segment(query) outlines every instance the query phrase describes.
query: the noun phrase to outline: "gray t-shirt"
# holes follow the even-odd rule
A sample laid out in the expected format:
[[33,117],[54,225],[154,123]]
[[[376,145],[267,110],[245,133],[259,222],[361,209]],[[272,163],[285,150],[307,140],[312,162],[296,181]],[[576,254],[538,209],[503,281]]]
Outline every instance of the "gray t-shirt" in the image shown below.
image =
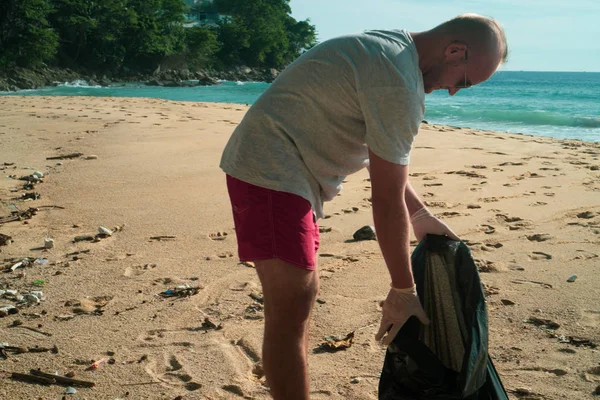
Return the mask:
[[424,90],[416,47],[409,33],[403,30],[388,31],[370,31],[331,39],[312,48],[287,67],[251,107],[233,133],[225,148],[220,165],[224,172],[234,177],[260,187],[296,194],[308,200],[318,217],[323,217],[323,202],[333,199],[340,191],[345,177],[369,165],[368,149],[387,161],[408,166],[411,147],[424,113]]

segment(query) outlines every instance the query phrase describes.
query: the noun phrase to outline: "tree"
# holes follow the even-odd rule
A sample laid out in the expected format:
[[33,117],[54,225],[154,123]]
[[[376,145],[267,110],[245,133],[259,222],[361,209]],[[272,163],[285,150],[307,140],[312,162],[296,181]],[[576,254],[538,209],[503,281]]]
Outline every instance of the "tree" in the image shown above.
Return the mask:
[[186,28],[186,36],[185,40],[186,44],[186,57],[188,64],[192,69],[204,66],[213,63],[213,56],[219,48],[219,44],[217,41],[217,35],[213,30],[203,27]]
[[51,9],[46,0],[1,0],[0,5],[0,47],[2,51],[0,55],[0,66],[5,67],[13,65],[25,67],[36,67],[52,60],[55,56],[58,43],[58,34],[51,29],[47,17]]
[[253,66],[270,67],[281,67],[296,58],[304,48],[314,45],[316,38],[315,28],[307,21],[298,22],[290,16],[291,10],[288,0],[215,0],[214,4],[221,14],[230,14],[232,18],[222,23],[219,28],[218,38],[223,46],[219,55],[224,64],[243,63]]
[[187,5],[181,0],[129,0],[128,5],[134,9],[137,15],[133,24],[129,26],[125,33],[127,40],[127,64],[139,68],[154,69],[163,57],[181,53],[185,47],[185,29],[183,25],[185,20],[184,15],[188,10]]
[[302,21],[297,21],[289,15],[286,20],[286,31],[287,29],[289,47],[288,48],[287,59],[294,59],[304,51],[314,47],[317,43],[317,34],[315,26],[310,24],[310,20],[309,19]]

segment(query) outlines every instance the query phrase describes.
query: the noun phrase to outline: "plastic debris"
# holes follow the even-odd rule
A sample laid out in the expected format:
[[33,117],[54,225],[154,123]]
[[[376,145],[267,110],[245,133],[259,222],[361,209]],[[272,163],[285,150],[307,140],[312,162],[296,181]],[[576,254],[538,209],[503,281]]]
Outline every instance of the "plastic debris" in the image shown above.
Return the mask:
[[186,297],[191,296],[197,294],[200,289],[199,287],[191,287],[187,285],[180,285],[173,289],[169,289],[165,291],[160,293],[159,296],[164,297]]
[[344,337],[338,336],[325,336],[325,341],[320,344],[318,349],[321,351],[331,352],[335,352],[341,350],[345,350],[352,346],[355,332],[353,331]]
[[30,262],[31,261],[27,258],[23,259],[23,260],[12,265],[10,268],[11,271],[14,271],[19,268],[23,268],[29,266]]
[[102,226],[100,226],[98,230],[100,235],[107,236],[112,236],[113,232],[113,231],[109,229]]
[[96,361],[92,363],[88,369],[91,370],[95,370],[99,368],[99,367],[107,362],[108,362],[108,358],[103,358],[101,359]]

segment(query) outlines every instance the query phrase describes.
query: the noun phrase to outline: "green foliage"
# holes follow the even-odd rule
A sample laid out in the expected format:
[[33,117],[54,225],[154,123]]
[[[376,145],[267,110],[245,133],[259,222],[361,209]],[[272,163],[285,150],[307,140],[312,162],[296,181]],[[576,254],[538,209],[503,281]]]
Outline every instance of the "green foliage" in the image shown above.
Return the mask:
[[46,0],[1,0],[0,5],[0,50],[0,66],[7,67],[12,65],[37,67],[53,59],[58,45],[58,36],[51,28],[47,20],[48,15],[50,11],[50,7]]
[[186,58],[190,69],[196,69],[213,63],[213,57],[219,48],[219,44],[217,40],[217,35],[213,30],[199,26],[186,29],[185,46],[186,44]]
[[120,72],[126,67],[136,70],[154,70],[165,57],[184,55],[191,68],[210,65],[225,66],[281,67],[292,61],[303,51],[316,43],[316,30],[309,20],[297,22],[290,14],[289,0],[218,0],[194,8],[196,12],[220,13],[229,16],[212,27],[207,25],[186,28],[184,15],[191,11],[183,0],[0,0],[0,68],[16,64],[31,67],[55,60],[60,66],[99,72]]
[[316,29],[307,21],[298,22],[289,15],[291,11],[288,0],[215,0],[215,5],[221,13],[233,16],[220,24],[218,37],[223,47],[219,54],[219,59],[226,65],[243,63],[251,66],[274,67],[280,67],[294,60],[304,49],[312,47],[316,41]]
[[128,44],[128,53],[135,59],[158,62],[162,57],[177,54],[184,50],[185,34],[183,25],[184,19],[184,14],[188,10],[183,0],[129,0],[129,6],[135,10],[137,17],[134,23],[127,28],[125,34]]

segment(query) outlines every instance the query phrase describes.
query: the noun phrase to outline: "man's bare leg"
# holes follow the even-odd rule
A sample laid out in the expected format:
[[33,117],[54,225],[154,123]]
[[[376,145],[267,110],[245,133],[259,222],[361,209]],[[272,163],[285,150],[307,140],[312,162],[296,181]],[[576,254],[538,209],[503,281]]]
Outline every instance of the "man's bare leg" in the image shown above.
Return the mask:
[[263,365],[267,381],[270,387],[272,396],[276,400],[309,400],[309,384],[307,359],[308,327],[311,311],[318,292],[318,271],[309,271],[290,264],[278,259],[266,260],[256,261],[255,265],[262,285],[265,315],[265,327],[263,347]]

